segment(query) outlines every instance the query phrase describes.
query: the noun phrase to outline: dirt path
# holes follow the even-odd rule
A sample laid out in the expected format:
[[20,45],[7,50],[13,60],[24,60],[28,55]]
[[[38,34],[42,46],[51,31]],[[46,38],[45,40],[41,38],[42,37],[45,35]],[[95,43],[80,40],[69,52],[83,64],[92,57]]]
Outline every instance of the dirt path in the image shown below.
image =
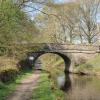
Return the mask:
[[17,87],[17,89],[5,100],[31,100],[33,89],[37,87],[36,86],[40,76],[40,71],[36,71],[36,73],[35,71],[33,75],[32,73],[32,75],[27,77],[26,79],[22,80],[22,81]]

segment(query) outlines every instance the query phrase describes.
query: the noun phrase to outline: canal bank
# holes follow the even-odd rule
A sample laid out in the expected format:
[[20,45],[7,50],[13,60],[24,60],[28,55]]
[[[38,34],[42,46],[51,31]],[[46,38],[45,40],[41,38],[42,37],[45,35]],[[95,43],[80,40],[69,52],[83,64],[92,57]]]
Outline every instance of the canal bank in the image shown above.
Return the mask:
[[87,61],[86,63],[82,64],[79,65],[74,67],[74,69],[73,73],[75,74],[88,75],[93,75],[100,76],[100,55],[97,55],[96,57]]

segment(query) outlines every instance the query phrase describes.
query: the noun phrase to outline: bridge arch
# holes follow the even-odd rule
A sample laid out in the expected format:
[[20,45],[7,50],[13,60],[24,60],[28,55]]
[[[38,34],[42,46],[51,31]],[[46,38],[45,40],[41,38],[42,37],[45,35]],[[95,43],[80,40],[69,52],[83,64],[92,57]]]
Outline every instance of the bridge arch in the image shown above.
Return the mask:
[[30,56],[34,57],[33,61],[32,61],[34,65],[36,61],[40,56],[41,56],[45,54],[52,53],[50,54],[55,54],[59,56],[64,60],[65,68],[65,73],[69,73],[69,70],[71,66],[71,59],[66,55],[62,53],[58,52],[34,52],[30,53],[29,57]]

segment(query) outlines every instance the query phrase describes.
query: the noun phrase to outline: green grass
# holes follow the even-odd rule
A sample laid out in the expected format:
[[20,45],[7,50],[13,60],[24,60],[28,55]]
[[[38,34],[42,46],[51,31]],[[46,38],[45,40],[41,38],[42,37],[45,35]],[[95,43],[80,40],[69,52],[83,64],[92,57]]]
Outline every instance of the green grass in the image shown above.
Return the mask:
[[31,100],[55,100],[55,96],[52,94],[52,91],[50,85],[50,81],[47,77],[47,74],[41,74],[41,76],[40,80],[38,84],[38,86],[35,90],[35,92],[33,92],[33,99]]
[[62,98],[63,96],[63,92],[60,90],[55,88],[55,89],[50,88],[52,87],[52,83],[48,78],[48,74],[42,73],[41,76],[40,80],[37,87],[33,92],[33,95],[32,100],[62,100],[64,99],[59,99],[57,98]]
[[100,74],[100,55],[96,56],[95,58],[91,59],[87,62],[86,63],[81,65],[78,67],[78,71],[88,71],[89,72],[90,70],[90,73],[95,73],[99,72]]
[[0,100],[5,100],[6,97],[16,89],[16,86],[19,85],[17,84],[21,82],[21,80],[30,75],[31,75],[32,71],[28,70],[23,71],[18,77],[17,76],[15,80],[12,80],[8,82],[4,83],[0,82]]

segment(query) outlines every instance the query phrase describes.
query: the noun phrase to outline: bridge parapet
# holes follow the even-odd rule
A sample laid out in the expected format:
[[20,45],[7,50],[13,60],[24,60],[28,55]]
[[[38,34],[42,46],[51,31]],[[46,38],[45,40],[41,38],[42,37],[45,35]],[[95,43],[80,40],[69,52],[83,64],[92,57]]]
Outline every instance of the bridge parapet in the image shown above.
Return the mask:
[[53,43],[41,43],[39,44],[32,44],[32,46],[41,46],[41,50],[52,50],[50,51],[57,50],[72,50],[85,51],[100,51],[100,46],[98,45],[84,45],[80,44],[82,45],[78,44],[77,45],[73,44],[67,44]]
[[92,45],[78,44],[69,44],[55,43],[25,43],[21,44],[17,44],[16,46],[20,48],[21,47],[25,48],[24,47],[29,49],[27,50],[33,49],[31,50],[40,51],[53,51],[51,52],[56,51],[72,51],[70,50],[79,51],[91,51],[100,52],[100,46],[98,45]]

